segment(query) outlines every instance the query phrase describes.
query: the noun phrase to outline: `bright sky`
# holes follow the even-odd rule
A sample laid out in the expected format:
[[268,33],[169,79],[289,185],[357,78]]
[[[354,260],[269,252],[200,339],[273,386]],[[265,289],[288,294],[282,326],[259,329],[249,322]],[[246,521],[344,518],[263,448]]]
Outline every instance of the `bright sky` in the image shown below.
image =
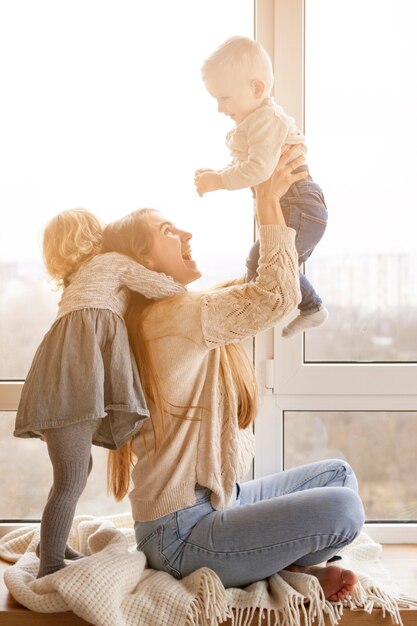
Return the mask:
[[[198,167],[220,167],[230,160],[223,141],[231,122],[217,113],[215,103],[205,91],[198,72],[203,58],[231,34],[253,35],[253,0],[153,0],[148,2],[105,0],[74,0],[65,3],[54,0],[4,0],[0,7],[1,103],[0,204],[4,221],[0,234],[0,261],[39,257],[38,237],[46,221],[59,210],[83,205],[109,221],[140,206],[160,207],[167,216],[194,233],[194,256],[201,259],[204,271],[210,273],[229,257],[232,265],[243,259],[252,235],[250,192],[218,192],[200,200],[194,191],[193,172]],[[306,131],[311,171],[325,193],[329,208],[329,229],[316,254],[329,255],[349,250],[353,252],[413,251],[415,246],[416,203],[413,192],[416,175],[417,93],[417,46],[415,32],[417,2],[408,0],[307,0]]]
[[141,206],[159,207],[170,219],[194,233],[196,257],[219,265],[219,249],[225,250],[223,258],[231,256],[242,264],[252,239],[252,199],[249,191],[235,193],[219,192],[200,200],[195,191],[193,181],[195,169],[203,167],[217,168],[227,164],[230,158],[224,142],[232,121],[217,113],[216,103],[206,92],[200,77],[200,67],[205,57],[226,38],[234,34],[253,36],[253,0],[213,0],[209,2],[189,0],[138,2],[134,0],[73,0],[69,3],[52,0],[7,0],[0,5],[0,56],[3,60],[0,70],[0,84],[3,95],[1,106],[0,206],[6,221],[1,230],[0,261],[39,257],[39,236],[46,221],[61,209],[84,206],[109,221]]

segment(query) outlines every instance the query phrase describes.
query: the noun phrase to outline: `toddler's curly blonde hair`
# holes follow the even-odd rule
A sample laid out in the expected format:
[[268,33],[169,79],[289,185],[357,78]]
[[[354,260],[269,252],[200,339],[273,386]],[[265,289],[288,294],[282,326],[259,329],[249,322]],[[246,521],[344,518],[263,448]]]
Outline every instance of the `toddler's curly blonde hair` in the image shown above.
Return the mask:
[[50,220],[44,231],[43,238],[43,254],[45,266],[49,274],[60,288],[67,286],[69,276],[78,269],[80,265],[102,251],[102,237],[104,226],[96,216],[82,208],[64,210]]

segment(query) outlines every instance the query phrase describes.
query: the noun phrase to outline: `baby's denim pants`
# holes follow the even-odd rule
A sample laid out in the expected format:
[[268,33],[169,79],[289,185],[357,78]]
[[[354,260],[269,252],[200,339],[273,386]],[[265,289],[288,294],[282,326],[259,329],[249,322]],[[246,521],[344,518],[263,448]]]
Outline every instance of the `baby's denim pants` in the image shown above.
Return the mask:
[[[283,214],[287,226],[293,228],[296,232],[295,244],[297,249],[299,266],[305,262],[310,256],[323,235],[327,225],[327,209],[321,188],[309,176],[305,179],[294,183],[280,201]],[[303,314],[313,313],[319,310],[322,304],[322,300],[304,273],[299,272],[302,299],[298,306],[299,310]],[[258,265],[259,253],[259,240],[253,246],[246,261],[247,271],[247,282],[255,278]]]

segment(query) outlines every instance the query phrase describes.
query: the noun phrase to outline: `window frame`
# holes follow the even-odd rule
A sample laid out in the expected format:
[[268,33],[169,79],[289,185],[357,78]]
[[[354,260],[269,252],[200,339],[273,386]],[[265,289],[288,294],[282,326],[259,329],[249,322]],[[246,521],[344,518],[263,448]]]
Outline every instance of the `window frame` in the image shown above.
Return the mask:
[[[261,398],[259,414],[256,423],[256,441],[255,478],[283,470],[283,444],[284,412],[289,410],[310,411],[318,410],[331,411],[367,410],[384,411],[417,411],[417,396],[415,392],[417,364],[315,363],[304,363],[304,336],[297,336],[288,341],[280,336],[281,325],[274,329],[261,334],[255,339],[255,360]],[[274,94],[277,100],[295,119],[300,128],[304,129],[305,0],[273,0],[269,9],[269,19],[263,28],[272,30],[272,34],[258,33],[261,43],[273,41],[268,50],[272,55],[274,68],[279,67],[279,80],[276,85]],[[366,531],[374,540],[384,543],[417,543],[417,523],[366,523]]]
[[[277,329],[271,329],[258,335],[254,341],[255,367],[260,393],[259,413],[255,424],[256,442],[256,455],[254,465],[254,477],[260,477],[283,469],[283,415],[285,410],[417,410],[417,396],[411,393],[411,385],[416,365],[390,365],[303,363],[303,340],[299,337],[287,342],[282,340]],[[254,24],[255,36],[267,50],[273,60],[274,67],[280,67],[280,79],[275,89],[275,97],[294,116],[301,128],[304,126],[304,80],[303,76],[304,60],[304,24],[305,0],[254,0]],[[385,543],[417,543],[417,524],[373,524],[366,525],[366,531],[377,541]],[[6,381],[0,381],[0,411],[16,411],[24,381]],[[373,377],[383,372],[385,394],[380,396],[381,378],[377,390],[376,383],[372,382],[366,393],[357,393],[358,385],[364,378],[364,371]],[[17,523],[0,523],[0,536],[21,525]],[[273,385],[268,379],[266,364],[273,362]],[[333,394],[325,394],[330,381]]]

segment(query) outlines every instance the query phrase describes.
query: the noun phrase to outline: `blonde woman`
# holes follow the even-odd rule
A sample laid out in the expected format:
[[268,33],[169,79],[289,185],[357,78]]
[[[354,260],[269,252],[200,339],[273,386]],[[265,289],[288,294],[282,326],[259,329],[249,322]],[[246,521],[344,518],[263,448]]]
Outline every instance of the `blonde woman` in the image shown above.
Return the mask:
[[[281,158],[273,177],[256,187],[257,218],[259,223],[260,255],[256,279],[252,282],[239,281],[226,287],[201,293],[189,292],[153,302],[139,295],[132,299],[126,318],[130,341],[136,357],[150,414],[139,434],[117,452],[109,452],[109,484],[118,499],[128,492],[131,464],[133,484],[130,496],[138,548],[146,554],[149,566],[180,578],[205,565],[217,573],[225,586],[244,586],[287,568],[317,575],[329,600],[344,598],[353,588],[357,579],[353,572],[334,566],[320,566],[356,537],[363,525],[364,514],[353,472],[344,461],[334,460],[317,463],[245,483],[240,482],[249,469],[253,456],[253,437],[250,428],[256,414],[256,389],[253,368],[240,345],[241,341],[275,325],[297,306],[300,296],[295,231],[285,225],[279,201],[291,184],[304,178],[306,173],[293,173],[300,162],[290,150]],[[103,240],[104,249],[132,255],[150,269],[168,274],[184,287],[201,276],[190,247],[191,234],[180,229],[156,211],[144,208],[106,227]],[[124,233],[133,231],[136,226],[136,237],[128,240]]]
[[38,348],[23,388],[17,414],[14,435],[20,437],[40,437],[46,442],[53,469],[53,484],[42,516],[40,545],[37,552],[40,557],[38,579],[65,566],[64,557],[72,560],[81,556],[66,545],[77,502],[85,486],[92,464],[90,451],[93,444],[110,448],[119,448],[136,432],[149,414],[144,397],[135,360],[130,351],[124,318],[130,290],[138,290],[150,297],[157,298],[181,292],[185,289],[163,274],[151,272],[131,258],[116,253],[101,254],[103,224],[94,215],[84,209],[71,209],[60,213],[49,222],[44,232],[43,247],[46,270],[63,290],[56,319]]

